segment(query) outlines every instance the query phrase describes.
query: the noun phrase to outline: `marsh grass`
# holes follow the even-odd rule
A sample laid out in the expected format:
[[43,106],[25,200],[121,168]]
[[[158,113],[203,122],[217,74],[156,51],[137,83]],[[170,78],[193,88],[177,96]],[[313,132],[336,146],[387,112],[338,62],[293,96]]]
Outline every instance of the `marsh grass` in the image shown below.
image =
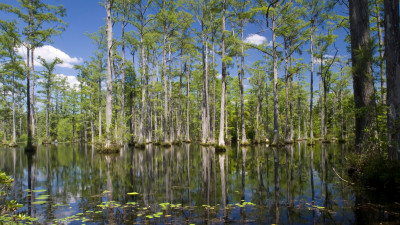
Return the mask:
[[113,146],[106,147],[102,147],[97,149],[97,152],[101,154],[116,154],[120,152],[120,149],[121,147],[117,145],[111,145]]

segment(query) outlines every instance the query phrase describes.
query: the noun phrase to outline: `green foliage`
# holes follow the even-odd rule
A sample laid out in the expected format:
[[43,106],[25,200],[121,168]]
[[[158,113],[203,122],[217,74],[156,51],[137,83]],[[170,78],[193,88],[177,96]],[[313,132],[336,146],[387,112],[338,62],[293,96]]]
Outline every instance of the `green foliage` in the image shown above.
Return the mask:
[[26,142],[27,140],[27,134],[22,134],[19,138],[19,142]]
[[349,176],[354,180],[365,186],[370,187],[376,188],[382,191],[385,191],[386,194],[390,194],[395,193],[400,194],[400,163],[398,162],[388,160],[387,154],[383,154],[379,152],[376,148],[372,148],[362,154],[354,153],[351,154],[346,157],[346,161],[347,163]]
[[13,179],[5,173],[0,171],[0,217],[1,215],[10,213],[23,206],[22,204],[19,204],[14,200],[7,201],[7,197],[11,188],[12,184],[15,180]]
[[67,118],[63,119],[61,119],[58,124],[57,127],[58,140],[63,141],[71,141],[73,138],[73,128],[72,126],[71,119]]

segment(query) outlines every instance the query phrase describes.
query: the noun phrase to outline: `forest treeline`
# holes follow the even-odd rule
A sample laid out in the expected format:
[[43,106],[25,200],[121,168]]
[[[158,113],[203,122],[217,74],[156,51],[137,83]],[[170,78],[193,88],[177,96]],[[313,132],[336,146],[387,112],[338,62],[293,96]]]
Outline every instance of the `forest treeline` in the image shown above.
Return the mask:
[[[51,42],[52,38],[68,28],[63,20],[67,11],[62,5],[54,6],[39,0],[18,0],[17,7],[1,3],[0,10],[16,19],[1,20],[1,81],[1,131],[5,143],[26,141],[29,147],[36,143],[48,143],[52,140],[103,143],[107,148],[113,144],[134,143],[139,146],[149,143],[161,143],[166,146],[184,141],[197,140],[204,144],[215,144],[223,146],[232,140],[239,140],[241,144],[269,142],[274,145],[307,139],[311,145],[317,137],[327,142],[333,140],[355,140],[356,147],[361,151],[370,143],[386,148],[392,160],[398,158],[400,136],[399,1],[365,0],[335,1],[309,0],[286,1],[206,0],[106,0],[102,3],[105,9],[106,24],[94,33],[86,33],[97,49],[88,60],[75,67],[79,85],[71,86],[64,77],[55,74],[55,67],[63,61],[57,58],[50,62],[35,56],[35,49]],[[268,41],[257,43],[249,41],[244,36],[249,25],[256,26],[259,32],[266,32]],[[245,64],[248,51],[260,58],[251,64]],[[26,58],[19,55],[16,50],[22,46],[26,49]],[[40,69],[34,67],[34,60],[40,60]],[[339,34],[347,36],[338,39]]]

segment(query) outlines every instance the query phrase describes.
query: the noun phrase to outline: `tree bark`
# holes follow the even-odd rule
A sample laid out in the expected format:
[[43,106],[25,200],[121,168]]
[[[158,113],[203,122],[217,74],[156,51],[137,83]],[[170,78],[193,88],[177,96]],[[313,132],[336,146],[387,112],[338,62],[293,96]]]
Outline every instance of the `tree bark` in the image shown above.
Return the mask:
[[297,137],[298,135],[298,140],[301,140],[301,95],[300,80],[300,76],[301,75],[297,74],[298,90],[298,133]]
[[205,30],[208,29],[204,27],[204,22],[202,22],[202,53],[203,75],[203,81],[202,108],[202,137],[201,139],[202,143],[208,143],[209,139],[209,128],[210,124],[209,117],[209,105],[208,78],[208,36]]
[[309,124],[310,134],[310,143],[312,143],[313,139],[313,79],[314,65],[313,48],[314,42],[313,44],[314,26],[313,21],[311,21],[311,25],[310,44],[310,58],[311,56],[310,65],[310,104],[309,108],[310,118]]
[[101,62],[100,60],[99,74],[99,78],[98,82],[99,94],[98,92],[99,96],[98,95],[99,99],[99,125],[97,126],[99,126],[98,130],[99,128],[99,138],[102,138],[102,94],[101,81],[101,77],[102,69]]
[[[125,29],[126,23],[125,18],[125,14],[123,15],[122,28],[121,34],[122,44],[122,50],[121,75],[121,103],[120,122],[121,134],[120,141],[120,145],[122,145],[124,141],[125,131],[125,122],[124,124],[125,116]],[[126,4],[124,0],[123,2],[124,12],[125,10]]]
[[226,4],[226,0],[223,1],[222,22],[222,47],[221,45],[222,53],[222,62],[221,83],[221,101],[220,122],[220,127],[218,144],[221,146],[225,146],[224,133],[224,125],[225,115],[224,111],[225,105],[225,96],[226,82],[225,80],[226,76],[225,47],[225,18]]
[[279,113],[278,92],[278,75],[277,54],[276,47],[277,49],[276,42],[276,31],[275,16],[273,16],[272,21],[272,30],[271,28],[272,34],[272,38],[273,58],[273,73],[274,79],[273,83],[274,107],[274,133],[273,140],[272,144],[276,145],[279,141]]
[[399,160],[400,148],[400,44],[399,21],[399,0],[384,0],[385,24],[385,43],[386,65],[387,87],[388,120],[389,146],[388,150],[389,158],[392,160]]
[[26,151],[31,151],[34,149],[33,146],[32,124],[31,115],[31,103],[30,84],[31,75],[30,64],[30,39],[28,36],[27,41],[27,86],[26,91],[27,89],[27,129],[28,133],[27,142]]
[[361,152],[364,143],[368,140],[368,131],[367,130],[372,128],[374,100],[373,99],[374,91],[372,71],[372,56],[370,52],[370,32],[368,8],[368,0],[350,0],[349,3],[350,28],[351,40],[352,66],[354,96],[356,112],[356,126],[355,137],[356,135],[355,143]]
[[185,64],[185,68],[187,75],[187,92],[186,109],[186,128],[185,139],[186,141],[190,141],[190,122],[189,118],[190,106],[190,99],[189,95],[190,91],[190,69],[187,69],[187,64]]
[[164,142],[168,143],[168,137],[169,139],[168,132],[168,125],[167,127],[168,121],[168,97],[167,80],[167,76],[166,57],[166,40],[167,42],[166,31],[164,27],[163,42],[163,71],[164,91],[164,116],[163,120],[164,124],[163,126],[164,136]]
[[145,92],[146,86],[145,82],[146,76],[146,70],[145,53],[145,49],[143,37],[143,27],[142,27],[140,40],[141,50],[141,75],[142,88],[141,101],[141,109],[139,127],[139,135],[138,142],[141,144],[145,143],[144,138],[145,133],[144,128],[145,108]]
[[285,142],[289,142],[291,141],[289,133],[289,110],[289,81],[288,62],[288,45],[286,39],[284,42],[284,52],[285,56],[284,60],[285,64],[285,95],[286,99],[285,114]]
[[[213,78],[213,110],[212,127],[212,138],[211,138],[213,143],[215,143],[216,133],[216,94],[215,87],[216,83],[215,64],[215,55],[214,42],[213,40],[212,47],[212,60]],[[214,35],[213,33],[213,37],[214,39]]]
[[31,68],[30,66],[31,74],[31,95],[31,114],[32,132],[32,136],[34,139],[35,135],[36,122],[35,119],[35,107],[34,109],[35,103],[35,83],[34,64],[34,47],[32,44],[31,49]]
[[241,21],[241,59],[240,78],[240,88],[241,114],[241,130],[242,134],[241,143],[246,145],[247,141],[245,127],[244,108],[244,87],[243,83],[244,77],[244,46],[243,41],[244,43],[243,34],[244,33],[243,26],[243,21]]
[[169,102],[168,100],[169,106],[169,127],[170,129],[169,142],[173,143],[172,142],[174,141],[175,137],[173,121],[173,108],[172,87],[172,68],[171,63],[172,65],[171,52],[171,43],[168,44],[169,50],[169,57],[168,55],[169,61],[169,73],[168,77],[169,83]]
[[108,0],[106,1],[107,23],[107,79],[106,100],[106,139],[105,148],[110,147],[111,143],[110,129],[112,117],[112,72],[113,54],[112,47],[113,43],[112,36],[112,26],[111,11],[113,0]]
[[48,74],[49,76],[47,83],[46,94],[46,138],[47,140],[45,141],[49,141],[50,137],[50,127],[49,123],[50,117],[49,119],[50,107],[50,82],[51,84],[50,78],[51,74]]
[[15,75],[13,72],[12,81],[12,115],[13,119],[12,130],[12,144],[16,143],[16,123],[15,100]]
[[[265,107],[266,111],[265,128],[265,131],[268,138],[269,132],[269,115],[268,104],[269,100],[268,83],[268,71],[266,67],[265,75],[266,74],[265,91],[265,95],[266,103]],[[268,54],[266,54],[265,57],[265,62],[267,66],[268,64]]]
[[380,8],[379,8],[377,0],[374,1],[374,2],[376,10],[376,16],[377,22],[376,20],[377,25],[378,35],[379,57],[380,78],[381,94],[381,98],[382,104],[386,104],[386,99],[385,80],[385,67],[384,48],[383,50],[384,44],[382,32],[382,28],[381,24],[382,22],[380,14]]
[[256,139],[259,144],[261,140],[260,129],[260,123],[262,123],[262,120],[260,114],[262,114],[261,111],[262,102],[261,91],[261,74],[257,72],[257,107],[256,112],[257,110],[256,121]]
[[[324,136],[324,132],[323,128],[324,123],[324,119],[323,102],[323,94],[321,89],[322,83],[322,76],[319,83],[319,100],[320,116],[320,138],[323,138]],[[321,70],[321,77],[322,75],[322,68]]]

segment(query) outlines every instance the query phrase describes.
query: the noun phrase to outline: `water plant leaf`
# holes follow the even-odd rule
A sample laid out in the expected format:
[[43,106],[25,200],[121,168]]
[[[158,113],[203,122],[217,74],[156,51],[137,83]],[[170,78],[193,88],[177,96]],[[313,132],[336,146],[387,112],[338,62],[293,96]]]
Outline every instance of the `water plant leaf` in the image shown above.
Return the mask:
[[37,200],[41,200],[48,199],[50,195],[38,195],[40,196],[36,197]]
[[134,192],[131,192],[127,193],[127,195],[138,195],[140,193]]
[[48,191],[44,189],[40,189],[38,190],[34,190],[31,192],[39,193]]
[[37,205],[44,204],[48,202],[49,201],[36,201],[31,204]]

